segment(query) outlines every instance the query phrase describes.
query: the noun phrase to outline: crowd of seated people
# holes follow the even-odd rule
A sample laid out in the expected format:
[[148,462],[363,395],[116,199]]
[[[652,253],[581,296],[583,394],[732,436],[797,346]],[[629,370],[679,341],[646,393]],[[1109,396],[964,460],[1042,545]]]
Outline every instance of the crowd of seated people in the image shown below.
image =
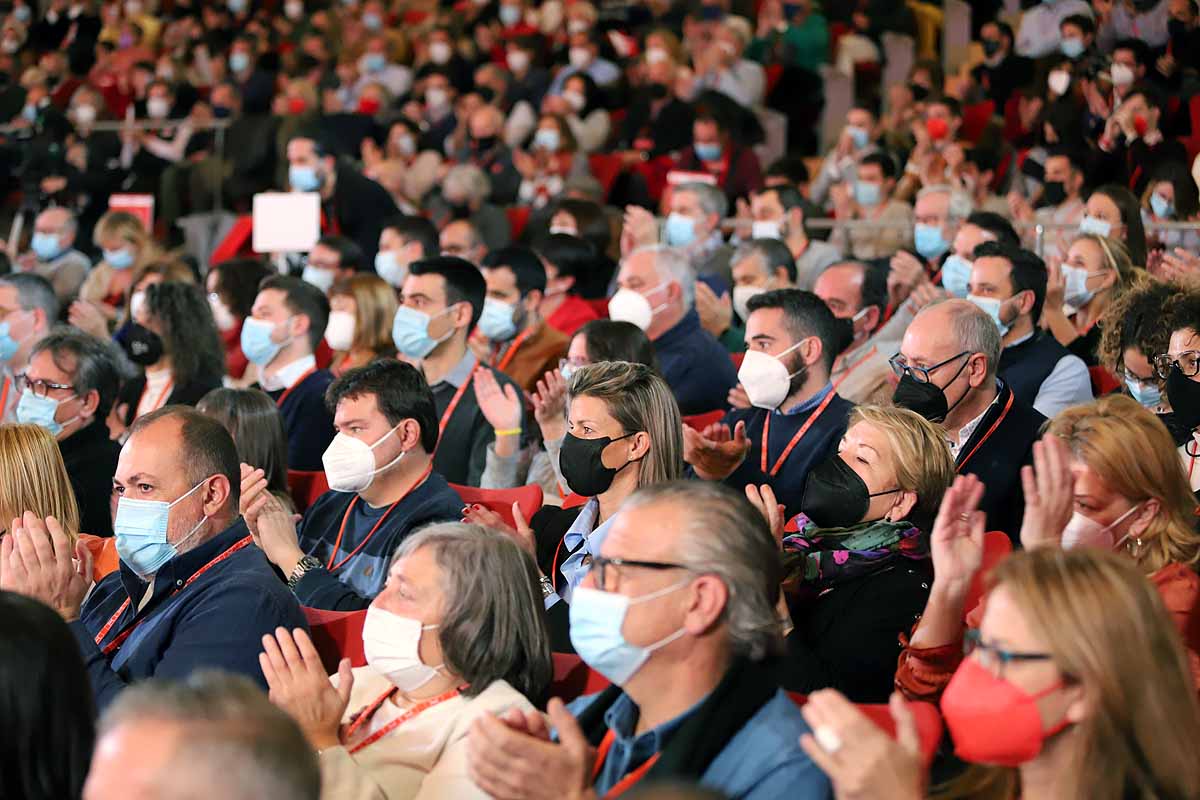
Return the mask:
[[[0,797],[54,800],[261,798],[392,800],[660,797],[826,800],[1200,798],[1200,127],[1200,8],[1195,0],[1046,0],[1040,3],[746,0],[446,0],[13,0],[0,14],[0,406]],[[258,196],[305,193],[317,219],[302,249],[256,252]]]

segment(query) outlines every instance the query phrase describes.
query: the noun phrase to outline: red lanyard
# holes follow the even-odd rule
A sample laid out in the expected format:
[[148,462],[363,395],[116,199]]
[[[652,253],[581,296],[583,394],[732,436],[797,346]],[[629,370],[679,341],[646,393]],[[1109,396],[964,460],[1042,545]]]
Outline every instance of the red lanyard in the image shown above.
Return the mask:
[[769,472],[768,467],[769,427],[773,412],[768,412],[763,428],[761,452],[761,471],[771,477],[775,477],[790,454],[810,428],[817,420],[836,395],[836,391],[831,389],[821,403],[796,434],[792,438]]
[[[173,379],[169,378],[166,384],[154,401],[151,408],[147,412],[156,410],[162,406],[169,393],[173,387]],[[148,379],[142,391],[142,398],[149,387]],[[140,397],[138,405],[140,408],[141,402]],[[2,402],[0,402],[0,408],[3,407]]]
[[[191,575],[183,585],[172,592],[171,597],[186,588],[207,571],[229,557],[253,543],[252,537],[248,535],[218,555]],[[111,642],[102,648],[102,653],[107,656],[121,647],[133,632],[147,619],[143,618],[127,629],[123,631]],[[118,609],[101,629],[94,640],[98,647],[115,623],[127,609],[132,604],[128,596]]]
[[0,417],[5,413],[7,406],[7,399],[12,381],[9,377],[5,377],[3,384],[3,389],[0,393]]
[[284,391],[276,401],[277,407],[282,408],[282,405],[292,392],[310,376],[317,371],[317,368],[314,366],[301,375],[299,379]]
[[525,340],[532,334],[532,330],[528,329],[519,334],[514,340],[498,363],[494,365],[497,370],[502,372],[507,368],[514,358],[518,349]]
[[477,360],[467,380],[458,389],[452,398],[441,418],[439,424],[439,443],[441,436],[444,432],[452,415],[467,389],[472,384],[475,373],[479,368],[479,363]]
[[1013,405],[1015,394],[1011,393],[1001,414],[971,451],[956,467],[956,473],[962,473],[968,463],[975,454],[997,429],[1002,422]]
[[335,565],[334,560],[340,547],[348,518],[359,499],[358,494],[353,498],[343,517],[327,566],[328,572],[334,572],[341,568],[348,561],[359,553],[380,527],[394,509],[431,474],[432,466],[432,461],[420,478],[405,491],[403,495],[388,508],[360,544],[349,554]]
[[868,360],[876,351],[876,346],[872,346],[857,362],[848,368],[837,380],[833,382],[833,389],[835,393],[843,382],[848,379],[852,372]]
[[[611,788],[604,796],[603,800],[609,800],[620,796],[638,782],[657,761],[662,753],[655,753],[642,765],[628,774]],[[610,729],[606,734],[598,749],[592,778],[593,784],[601,772],[608,753],[615,739],[615,733]]]
[[[379,730],[373,733],[360,742],[348,748],[348,753],[354,755],[390,733],[401,725],[417,716],[430,708],[459,696],[462,688],[456,688],[447,692],[419,703],[411,708]],[[345,730],[342,740],[348,742],[363,724],[368,721],[396,690],[394,688],[387,691],[371,704],[355,715]]]

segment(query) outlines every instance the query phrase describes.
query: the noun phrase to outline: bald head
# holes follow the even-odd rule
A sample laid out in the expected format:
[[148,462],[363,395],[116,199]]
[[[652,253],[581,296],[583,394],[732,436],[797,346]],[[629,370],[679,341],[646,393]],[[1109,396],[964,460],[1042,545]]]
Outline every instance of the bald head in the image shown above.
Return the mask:
[[986,380],[995,378],[1002,347],[998,329],[990,317],[974,304],[967,300],[953,299],[926,307],[915,318],[908,328],[902,341],[901,352],[910,365],[930,366],[943,362],[962,352],[982,354],[986,359]]
[[499,135],[504,121],[502,113],[496,107],[489,105],[484,105],[473,112],[470,117],[469,124],[471,136],[475,138],[483,138]]

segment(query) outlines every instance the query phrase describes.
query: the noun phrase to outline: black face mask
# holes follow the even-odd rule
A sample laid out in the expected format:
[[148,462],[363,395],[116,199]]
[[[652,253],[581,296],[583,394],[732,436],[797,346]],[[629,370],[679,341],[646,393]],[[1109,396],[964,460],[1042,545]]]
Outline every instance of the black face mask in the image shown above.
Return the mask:
[[1166,394],[1172,409],[1172,413],[1176,424],[1191,431],[1200,426],[1200,384],[1188,378],[1179,369],[1172,367],[1166,381]]
[[463,203],[449,204],[449,210],[452,220],[462,220],[469,219],[471,215],[471,211],[469,205]]
[[997,40],[985,39],[982,43],[983,50],[986,56],[991,57],[997,54],[1001,47],[1001,43]]
[[489,151],[496,146],[497,140],[497,136],[488,136],[482,137],[472,138],[471,143],[473,150],[477,153],[483,153]]
[[134,323],[131,327],[124,342],[124,348],[131,361],[140,366],[149,366],[159,361],[162,357],[164,348],[162,339],[159,335],[139,324]]
[[1175,416],[1172,411],[1171,413],[1160,414],[1156,415],[1160,421],[1164,424],[1172,438],[1173,442],[1176,447],[1180,447],[1193,441],[1193,429],[1188,427]]
[[871,494],[862,478],[839,455],[835,454],[811,470],[806,479],[800,506],[802,512],[820,528],[844,528],[853,526],[863,521],[869,510],[871,498],[901,491],[896,489]]
[[952,406],[948,406],[944,389],[955,381],[969,362],[969,356],[944,388],[932,382],[926,383],[917,382],[908,372],[902,376],[892,398],[894,405],[913,411],[933,423],[941,423],[951,411],[964,400],[969,390],[962,395]]
[[1167,25],[1170,38],[1174,39],[1183,37],[1187,34],[1188,28],[1187,24],[1180,20],[1173,18],[1169,20]]
[[1042,200],[1046,205],[1057,206],[1061,204],[1067,197],[1063,181],[1049,181],[1044,183],[1044,190],[1042,196]]
[[668,88],[665,84],[659,83],[652,83],[647,86],[648,94],[651,99],[658,100],[665,98],[668,94]]
[[608,445],[634,435],[631,433],[617,438],[603,437],[592,439],[583,439],[567,433],[561,446],[559,460],[559,465],[563,475],[572,491],[584,496],[593,497],[605,492],[610,488],[617,473],[634,461],[628,461],[619,468],[609,468],[603,464],[602,453]]

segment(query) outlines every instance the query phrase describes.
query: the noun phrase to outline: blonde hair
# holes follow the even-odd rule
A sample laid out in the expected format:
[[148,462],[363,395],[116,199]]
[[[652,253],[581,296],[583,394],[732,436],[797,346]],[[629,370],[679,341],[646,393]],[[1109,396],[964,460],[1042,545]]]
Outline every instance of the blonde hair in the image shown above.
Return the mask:
[[892,451],[890,459],[895,472],[897,483],[901,489],[914,492],[918,497],[915,510],[923,513],[931,520],[940,505],[942,496],[953,480],[955,472],[954,462],[941,430],[912,410],[892,407],[858,406],[852,410],[847,424],[848,429],[861,422],[869,423],[884,434]]
[[120,239],[124,244],[133,246],[136,251],[134,267],[135,283],[140,271],[148,264],[162,255],[160,248],[156,245],[138,217],[128,212],[120,211],[107,211],[97,222],[93,230],[93,239],[99,244],[103,239],[114,238]]
[[1099,248],[1104,266],[1116,272],[1117,279],[1113,286],[1113,294],[1114,298],[1134,287],[1140,281],[1149,277],[1145,271],[1133,264],[1131,255],[1125,243],[1115,238],[1089,233],[1078,234],[1072,241],[1072,245],[1084,239],[1093,243]]
[[1159,503],[1159,511],[1138,538],[1140,545],[1131,548],[1134,558],[1145,573],[1152,574],[1171,562],[1196,568],[1200,562],[1200,536],[1194,531],[1196,502],[1170,434],[1154,414],[1128,396],[1109,395],[1091,403],[1066,409],[1048,424],[1046,432],[1064,439],[1075,458],[1083,461],[1112,490],[1138,505],[1152,498]]
[[[1179,798],[1200,796],[1200,762],[1195,757],[1195,744],[1200,738],[1200,708],[1182,640],[1156,589],[1128,561],[1110,553],[1090,548],[1070,550],[1044,548],[1012,554],[995,568],[988,579],[992,593],[1003,588],[1067,682],[1082,687],[1090,714],[1063,735],[1075,738],[1071,774],[1074,785],[1065,787],[1063,796],[1103,800],[1130,798]],[[1009,799],[1019,795],[1017,770],[974,766],[942,796]]]
[[74,546],[80,525],[78,505],[56,440],[44,427],[30,424],[0,424],[0,472],[4,477],[0,482],[0,528],[7,529],[13,519],[28,511],[34,513],[40,520],[52,515],[56,518]]
[[627,362],[599,362],[579,368],[572,376],[568,388],[568,404],[576,397],[585,396],[602,400],[610,413],[625,433],[646,432],[651,440],[650,447],[639,468],[638,487],[679,479],[683,470],[682,420],[675,398],[665,381],[645,365]]
[[361,273],[337,282],[331,289],[330,297],[339,296],[351,297],[355,302],[355,333],[351,348],[369,350],[376,354],[393,353],[394,347],[391,330],[398,305],[395,292],[389,284],[374,273]]

